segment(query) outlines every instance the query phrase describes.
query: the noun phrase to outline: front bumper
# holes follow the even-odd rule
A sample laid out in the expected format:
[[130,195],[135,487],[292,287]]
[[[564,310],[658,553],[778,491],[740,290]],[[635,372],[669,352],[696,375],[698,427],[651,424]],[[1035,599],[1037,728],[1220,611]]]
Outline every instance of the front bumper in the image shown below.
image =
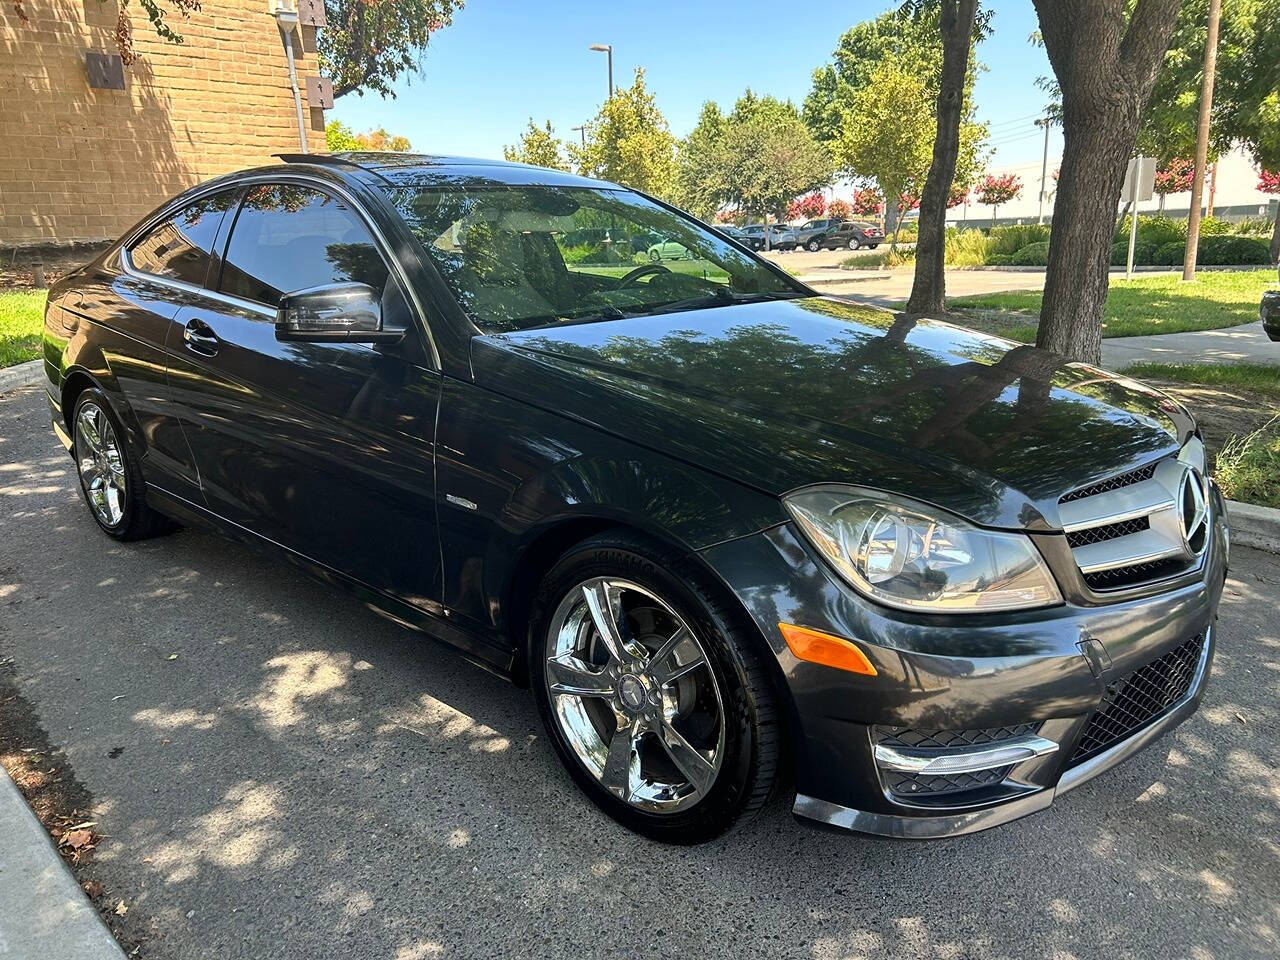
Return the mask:
[[[1213,488],[1213,535],[1199,571],[1162,591],[1111,602],[1066,591],[1066,602],[1056,608],[1006,615],[930,616],[890,610],[869,602],[831,575],[787,525],[704,550],[704,557],[740,598],[773,648],[790,700],[798,816],[828,826],[896,837],[922,838],[950,836],[986,829],[1048,807],[1054,799],[1135,754],[1196,710],[1211,666],[1215,640],[1213,626],[1226,572],[1228,544],[1224,503]],[[1057,744],[1009,764],[971,788],[938,794],[904,795],[875,751],[887,730],[970,732],[1010,729],[1027,739]],[[1111,689],[1188,646],[1192,638],[1203,638],[1176,700],[1099,750],[1084,749]],[[854,640],[877,669],[874,678],[795,659],[778,632],[778,622],[798,624]],[[962,758],[965,746],[933,752]]]

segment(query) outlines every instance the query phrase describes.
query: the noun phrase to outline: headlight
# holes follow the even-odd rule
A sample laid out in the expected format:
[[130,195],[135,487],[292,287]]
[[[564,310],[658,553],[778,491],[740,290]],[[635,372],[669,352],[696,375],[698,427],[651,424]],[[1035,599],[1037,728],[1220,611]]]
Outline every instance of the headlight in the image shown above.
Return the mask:
[[983,530],[928,506],[875,491],[843,486],[811,487],[784,498],[786,506],[810,542],[819,549],[851,585],[869,598],[893,607],[929,612],[979,612],[1035,608],[1062,602],[1056,583],[1036,548],[1025,535]]

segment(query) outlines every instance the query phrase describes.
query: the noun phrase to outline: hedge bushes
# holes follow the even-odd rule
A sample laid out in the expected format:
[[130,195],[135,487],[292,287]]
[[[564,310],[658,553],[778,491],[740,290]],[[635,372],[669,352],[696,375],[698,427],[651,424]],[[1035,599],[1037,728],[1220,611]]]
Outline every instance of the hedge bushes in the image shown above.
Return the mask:
[[[1029,224],[993,228],[988,231],[973,228],[947,231],[945,261],[948,266],[1046,266],[1050,227]],[[1230,233],[1231,224],[1214,218],[1204,218],[1197,260],[1202,265],[1264,265],[1270,262],[1267,236]],[[1163,217],[1144,217],[1139,220],[1134,263],[1141,266],[1178,266],[1184,261],[1186,227],[1184,221]],[[1113,265],[1122,266],[1127,262],[1130,220],[1127,216],[1116,229],[1109,259]]]
[[1048,261],[1048,254],[1049,244],[1048,240],[1026,244],[1012,255],[1011,261],[1013,265],[1022,266],[1046,266]]

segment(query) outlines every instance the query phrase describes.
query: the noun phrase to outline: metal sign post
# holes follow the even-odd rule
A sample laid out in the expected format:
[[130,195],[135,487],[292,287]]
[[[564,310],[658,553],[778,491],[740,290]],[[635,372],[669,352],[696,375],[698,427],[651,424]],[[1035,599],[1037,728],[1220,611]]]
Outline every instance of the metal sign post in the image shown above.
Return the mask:
[[1144,200],[1150,200],[1154,194],[1154,184],[1156,164],[1154,159],[1139,155],[1129,161],[1120,200],[1131,205],[1131,223],[1125,279],[1131,279],[1133,274],[1138,222],[1138,202]]

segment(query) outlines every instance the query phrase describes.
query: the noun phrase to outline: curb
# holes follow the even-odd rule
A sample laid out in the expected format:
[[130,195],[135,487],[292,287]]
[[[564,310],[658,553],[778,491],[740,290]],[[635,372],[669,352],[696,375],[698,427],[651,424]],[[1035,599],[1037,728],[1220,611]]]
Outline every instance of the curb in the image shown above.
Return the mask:
[[1280,554],[1280,509],[1259,506],[1235,501],[1227,500],[1227,511],[1232,545],[1242,545],[1264,550],[1273,553]]
[[55,848],[53,842],[8,774],[0,767],[0,834],[5,840],[0,846],[0,956],[17,960],[124,960],[125,955]]
[[5,393],[18,388],[37,383],[42,375],[42,362],[39,358],[0,370],[0,393]]

